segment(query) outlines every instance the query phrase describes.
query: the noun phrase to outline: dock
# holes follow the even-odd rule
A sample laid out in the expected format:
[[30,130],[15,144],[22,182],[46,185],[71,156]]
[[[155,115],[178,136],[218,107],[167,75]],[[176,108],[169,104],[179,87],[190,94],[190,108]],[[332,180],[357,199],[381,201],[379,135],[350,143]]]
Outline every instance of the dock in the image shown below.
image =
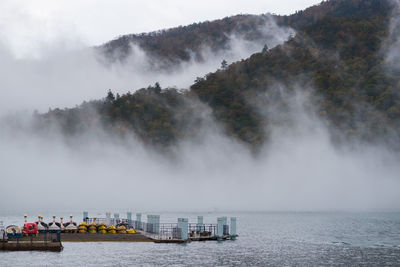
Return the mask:
[[[56,216],[53,216],[53,224],[49,223],[48,226],[42,222],[43,217],[38,216],[39,220],[36,224],[27,222],[27,214],[25,216],[24,233],[14,225],[8,226],[6,234],[1,223],[0,230],[2,234],[0,237],[0,250],[17,251],[62,251],[63,247],[61,242],[146,242],[180,244],[194,242],[217,241],[235,240],[238,236],[236,233],[236,217],[231,217],[228,225],[228,217],[219,217],[216,224],[203,223],[203,216],[197,216],[197,222],[190,224],[188,218],[178,218],[178,221],[174,223],[160,223],[160,215],[147,215],[147,221],[142,221],[142,213],[136,213],[136,220],[132,218],[132,213],[128,212],[126,218],[120,218],[118,213],[114,213],[114,218],[111,218],[111,213],[107,212],[105,218],[90,218],[87,212],[83,212],[83,221],[79,226],[71,220],[69,224],[62,224],[63,217],[60,217],[61,223],[58,225],[65,225],[64,229],[58,228],[54,228],[57,222],[55,220]],[[45,226],[38,230],[36,225]],[[11,228],[15,232],[10,232]]]
[[99,233],[95,234],[85,233],[87,234],[73,233],[62,233],[61,236],[61,240],[64,242],[153,242],[154,240],[139,233],[133,234],[101,234]]
[[74,240],[82,240],[82,242],[103,242],[100,240],[120,242],[143,242],[166,243],[182,243],[193,242],[218,241],[235,240],[238,236],[236,233],[236,217],[231,217],[228,225],[228,217],[219,217],[216,224],[204,223],[203,216],[197,216],[197,223],[189,223],[188,218],[178,218],[177,223],[161,223],[159,215],[147,215],[147,221],[142,221],[142,213],[136,213],[136,219],[132,219],[132,212],[127,212],[127,218],[120,218],[119,214],[115,213],[113,219],[108,211],[105,218],[90,218],[87,212],[83,212],[83,221],[89,225],[93,223],[103,223],[106,225],[116,225],[123,224],[136,230],[136,234],[117,236],[114,234],[107,234],[98,236],[94,235],[93,236],[85,234],[82,236],[70,236],[69,234],[63,235],[62,239],[66,242],[77,242]]
[[[133,234],[103,234],[97,233],[93,234],[89,233],[81,234],[83,233],[60,233],[60,241],[63,242],[151,242],[155,241],[146,236],[139,233]],[[19,242],[30,242],[31,239],[33,243],[34,242],[44,242],[45,235],[40,232],[37,236],[31,237],[23,237],[19,238]]]
[[14,241],[0,242],[0,251],[46,251],[61,252],[63,249],[61,242],[53,242],[35,241],[33,242],[29,241],[25,241],[17,240],[19,241]]
[[62,252],[63,248],[60,237],[60,233],[48,233],[40,235],[32,235],[20,236],[16,238],[7,238],[3,230],[3,233],[0,237],[0,251],[45,251]]
[[8,241],[10,242],[1,242],[0,245],[0,251],[46,251],[61,252],[63,249],[61,242],[51,242],[47,243],[43,242],[32,242],[34,243],[21,241],[19,242],[12,242]]

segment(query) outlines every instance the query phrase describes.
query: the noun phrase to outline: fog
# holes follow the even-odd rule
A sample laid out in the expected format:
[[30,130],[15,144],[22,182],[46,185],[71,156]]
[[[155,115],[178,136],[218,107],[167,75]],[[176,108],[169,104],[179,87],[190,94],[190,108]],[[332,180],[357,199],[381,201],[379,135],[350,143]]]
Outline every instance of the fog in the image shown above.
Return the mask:
[[234,0],[193,1],[189,4],[182,0],[171,0],[167,2],[162,0],[143,1],[133,0],[129,1],[123,0],[60,0],[56,1],[50,0],[1,0],[0,5],[0,35],[2,40],[6,40],[12,44],[12,50],[19,55],[30,55],[38,48],[52,42],[57,42],[62,38],[70,40],[79,40],[89,46],[103,43],[121,34],[148,32],[161,29],[175,27],[201,21],[218,19],[235,14],[255,14],[266,13],[289,14],[320,2],[320,0],[269,0],[265,1],[253,0],[244,1]]
[[[288,129],[285,125],[274,128],[270,144],[263,149],[261,155],[255,156],[243,145],[223,135],[217,124],[209,117],[201,140],[183,142],[177,147],[174,160],[145,147],[133,138],[118,140],[96,128],[72,142],[66,142],[56,131],[45,137],[35,136],[28,132],[17,132],[13,129],[2,134],[0,143],[1,177],[4,188],[0,197],[0,210],[75,209],[116,209],[182,211],[206,211],[221,210],[244,211],[271,210],[309,211],[322,210],[387,210],[397,209],[400,198],[400,189],[398,156],[378,147],[337,148],[332,144],[323,122],[303,107],[306,100],[300,89],[298,95],[284,100],[292,103],[293,109],[284,114],[286,119],[290,116],[296,123]],[[279,117],[280,113],[272,115]]]
[[[54,209],[79,210],[102,209],[106,210],[179,211],[258,211],[273,210],[296,211],[348,211],[397,210],[400,199],[400,188],[398,155],[378,145],[354,144],[338,147],[331,142],[329,130],[313,109],[307,108],[313,105],[304,88],[294,87],[294,93],[287,93],[288,88],[277,85],[272,89],[280,92],[281,100],[290,104],[288,109],[283,111],[279,106],[259,107],[260,113],[277,122],[270,133],[272,137],[258,155],[254,155],[245,145],[225,135],[207,107],[199,104],[204,120],[200,139],[181,141],[170,157],[142,145],[134,136],[121,139],[94,127],[75,139],[67,140],[54,125],[54,130],[42,136],[30,131],[30,114],[33,109],[45,110],[49,107],[73,106],[85,100],[103,98],[108,88],[121,93],[159,82],[164,86],[188,87],[195,78],[218,68],[223,57],[230,62],[244,58],[254,52],[261,50],[261,44],[250,44],[235,36],[231,36],[232,50],[216,56],[204,49],[205,63],[187,62],[172,73],[149,73],[140,70],[148,63],[148,55],[135,46],[135,57],[129,59],[127,65],[103,66],[91,49],[66,50],[64,46],[57,46],[35,59],[16,59],[4,43],[0,55],[0,104],[2,117],[0,137],[0,182],[2,191],[0,195],[0,211]],[[285,29],[274,28],[276,33],[270,41],[273,46],[284,41],[290,33]]]
[[398,75],[400,72],[400,0],[392,0],[394,7],[392,11],[392,18],[390,23],[389,36],[387,40],[386,39],[386,44],[384,48],[384,52],[386,56],[386,61],[389,72]]
[[149,71],[151,63],[157,60],[153,55],[148,55],[136,45],[132,43],[133,53],[122,63],[108,63],[104,57],[93,49],[84,47],[81,42],[62,39],[49,46],[35,50],[34,56],[20,58],[10,49],[10,44],[0,41],[0,89],[3,96],[0,100],[0,112],[22,110],[33,110],[46,111],[49,107],[56,108],[72,107],[85,101],[103,98],[109,89],[121,93],[131,92],[158,82],[164,87],[188,88],[196,78],[218,69],[224,59],[229,63],[249,57],[253,53],[260,51],[266,43],[270,48],[284,42],[294,31],[290,29],[278,27],[272,19],[267,17],[265,25],[260,29],[265,37],[258,42],[251,42],[244,40],[242,36],[233,34],[229,37],[228,50],[212,53],[210,48],[204,46],[202,53],[204,60],[200,63],[196,62],[194,56],[189,62],[184,62],[167,71]]

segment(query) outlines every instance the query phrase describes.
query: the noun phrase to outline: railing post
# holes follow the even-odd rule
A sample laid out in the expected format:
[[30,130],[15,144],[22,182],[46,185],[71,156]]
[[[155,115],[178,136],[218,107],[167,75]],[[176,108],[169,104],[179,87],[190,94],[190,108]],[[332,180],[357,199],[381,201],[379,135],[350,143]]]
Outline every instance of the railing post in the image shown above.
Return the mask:
[[132,226],[132,212],[127,212],[127,218],[129,227],[130,226]]
[[135,224],[136,229],[144,230],[142,228],[142,226],[141,220],[142,214],[140,213],[136,213],[136,226]]
[[105,222],[107,226],[110,226],[111,224],[111,213],[110,212],[106,212],[106,222]]
[[157,234],[161,233],[160,232],[160,215],[154,215],[155,232]]
[[154,220],[153,215],[147,215],[147,219],[146,230],[147,232],[152,233],[154,232],[153,227],[153,222]]
[[197,226],[197,230],[199,231],[199,235],[200,234],[205,231],[204,227],[203,216],[198,216],[197,219],[198,219]]
[[223,231],[224,219],[223,217],[219,217],[218,219],[217,217],[217,233],[216,235],[218,238],[223,236]]
[[85,210],[83,213],[83,221],[86,222],[87,222],[88,214],[87,210],[86,212]]
[[161,233],[160,232],[160,215],[147,215],[148,221],[148,223],[152,225],[151,227],[152,229],[152,233],[157,234]]
[[230,233],[231,237],[235,238],[236,236],[236,217],[231,217],[230,220]]
[[180,232],[180,238],[185,241],[188,240],[188,219],[186,218],[178,218],[178,228]]
[[229,235],[229,227],[227,217],[222,217],[223,219],[223,234],[224,236]]

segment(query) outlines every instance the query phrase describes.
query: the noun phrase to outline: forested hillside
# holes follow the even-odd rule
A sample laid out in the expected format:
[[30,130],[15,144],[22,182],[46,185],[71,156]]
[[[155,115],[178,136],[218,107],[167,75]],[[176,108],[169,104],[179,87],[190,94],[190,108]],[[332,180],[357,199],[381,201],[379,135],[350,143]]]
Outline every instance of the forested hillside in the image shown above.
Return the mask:
[[[56,120],[61,124],[66,131],[78,132],[88,126],[94,119],[89,115],[93,109],[97,111],[101,125],[108,129],[118,129],[119,133],[132,130],[141,139],[147,143],[163,146],[168,146],[183,138],[195,135],[202,119],[199,113],[198,99],[210,108],[216,121],[221,124],[227,133],[253,147],[257,147],[268,140],[269,130],[276,122],[260,112],[260,106],[285,104],[284,99],[274,96],[276,86],[284,86],[289,93],[298,88],[308,93],[310,100],[318,115],[337,136],[369,142],[382,138],[389,142],[397,140],[400,130],[400,98],[399,77],[385,71],[385,41],[389,33],[390,13],[392,8],[390,1],[370,0],[339,0],[323,2],[319,5],[290,16],[276,17],[279,23],[292,26],[297,29],[297,34],[283,45],[253,55],[249,58],[233,64],[199,79],[191,87],[190,91],[179,91],[175,89],[161,89],[158,85],[120,96],[115,96],[110,92],[104,100],[87,103],[76,108],[64,110],[55,110],[39,117],[41,124]],[[252,31],[262,20],[255,16],[239,16],[232,18],[227,18],[216,23],[195,24],[167,31],[138,36],[134,35],[123,38],[140,39],[142,48],[163,55],[170,61],[185,59],[188,55],[182,52],[181,47],[199,47],[199,40],[204,40],[217,50],[224,46],[224,32],[228,32],[236,27],[236,20],[248,20],[248,24],[241,24],[242,29],[249,33],[249,40],[257,38],[257,33]],[[114,47],[123,47],[118,42],[124,43],[123,39],[118,39],[106,45],[109,52],[114,54]]]
[[[266,53],[253,54],[249,59],[231,65],[227,70],[210,74],[201,81],[193,85],[192,89],[201,99],[212,107],[217,118],[224,122],[237,137],[250,143],[264,141],[265,134],[260,127],[266,123],[248,99],[252,96],[269,92],[277,82],[284,84],[288,87],[297,86],[304,88],[316,88],[312,93],[319,100],[315,103],[319,108],[319,114],[340,131],[361,139],[371,140],[395,127],[398,131],[398,122],[400,118],[400,108],[398,78],[386,74],[384,66],[384,54],[381,50],[388,32],[390,9],[389,2],[372,0],[354,1],[331,1],[287,19],[298,18],[298,21],[312,21],[300,29],[296,37]],[[326,15],[313,23],[315,15],[325,8],[335,15]],[[311,18],[306,15],[311,13]]]
[[265,44],[266,40],[271,37],[269,32],[264,30],[263,26],[269,23],[273,23],[271,15],[237,15],[219,20],[202,22],[170,29],[166,29],[149,33],[126,35],[122,36],[103,45],[97,48],[110,59],[124,61],[127,57],[133,53],[131,44],[137,45],[154,60],[153,65],[162,68],[166,68],[178,64],[183,61],[188,61],[192,58],[200,63],[203,59],[202,51],[206,48],[211,50],[211,52],[216,53],[229,49],[229,42],[231,37],[235,36],[244,40],[261,43]]
[[[263,27],[273,19],[281,26],[289,26],[295,29],[301,29],[308,24],[313,23],[327,16],[332,17],[353,17],[358,16],[365,17],[369,17],[387,12],[388,6],[387,1],[352,1],[350,9],[347,0],[337,0],[333,1],[324,1],[320,4],[309,8],[303,11],[299,11],[292,15],[288,16],[280,16],[271,14],[251,15],[237,15],[218,20],[202,22],[170,29],[165,29],[148,33],[125,35],[119,37],[96,48],[113,60],[124,60],[133,53],[131,45],[136,44],[155,60],[154,64],[166,67],[185,61],[190,60],[192,56],[199,61],[203,60],[201,52],[205,47],[209,48],[215,53],[229,49],[229,36],[235,35],[245,40],[257,42],[263,41],[269,37],[270,33],[264,31]],[[262,9],[259,13],[264,13]]]
[[301,29],[310,24],[317,22],[325,17],[338,18],[351,18],[360,17],[364,18],[380,16],[387,16],[393,7],[393,2],[389,0],[383,0],[379,1],[375,0],[332,0],[330,1],[323,1],[319,4],[308,8],[302,11],[299,11],[294,14],[287,16],[274,16],[278,23],[283,25],[290,26],[296,29]]

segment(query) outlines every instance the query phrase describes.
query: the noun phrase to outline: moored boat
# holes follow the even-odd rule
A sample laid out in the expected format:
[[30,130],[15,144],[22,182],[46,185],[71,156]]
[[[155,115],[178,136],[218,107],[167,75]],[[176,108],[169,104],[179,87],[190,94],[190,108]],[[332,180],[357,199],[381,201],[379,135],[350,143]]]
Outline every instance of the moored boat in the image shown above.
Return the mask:
[[72,221],[73,216],[71,214],[70,217],[70,221],[65,223],[64,225],[65,229],[65,232],[72,233],[76,233],[78,230],[77,223]]
[[22,229],[19,227],[15,225],[9,225],[6,229],[6,231],[8,238],[18,238],[22,236]]
[[60,222],[56,222],[55,220],[56,216],[54,214],[53,217],[53,221],[48,224],[48,231],[51,232],[57,232],[61,231],[61,224]]
[[61,232],[65,232],[65,227],[63,221],[64,218],[61,216],[60,217],[60,228]]
[[37,226],[38,231],[39,233],[43,233],[48,231],[48,224],[47,224],[41,220],[43,220],[43,217],[39,215],[38,217],[38,221],[35,222]]

